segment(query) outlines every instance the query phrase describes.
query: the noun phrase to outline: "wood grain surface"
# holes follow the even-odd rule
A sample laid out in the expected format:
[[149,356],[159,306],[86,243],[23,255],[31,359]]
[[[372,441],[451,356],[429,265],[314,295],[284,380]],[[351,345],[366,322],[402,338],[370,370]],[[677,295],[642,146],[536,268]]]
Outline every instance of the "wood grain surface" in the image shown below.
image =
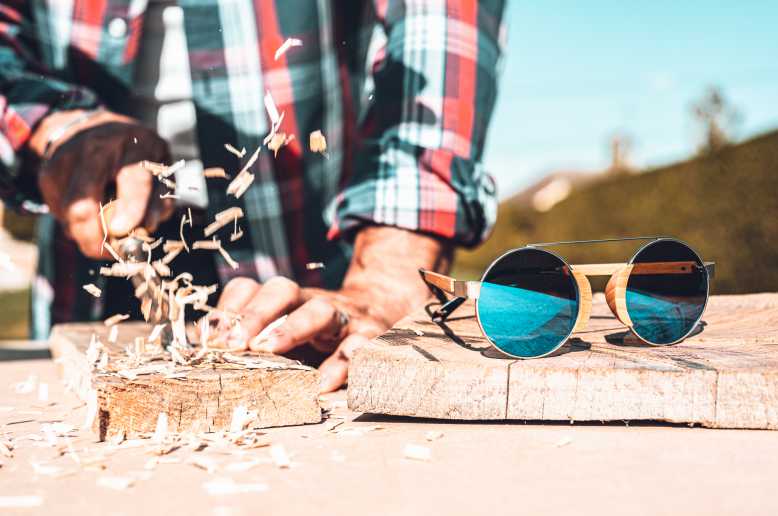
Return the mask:
[[578,333],[554,356],[533,360],[518,360],[502,356],[482,335],[475,320],[473,304],[463,305],[444,326],[433,323],[427,313],[432,305],[400,321],[395,327],[356,354],[349,374],[348,403],[352,410],[371,413],[461,420],[565,420],[576,421],[653,420],[694,424],[716,428],[778,429],[778,293],[711,297],[701,332],[674,346],[656,347],[639,343],[612,315],[602,294],[596,294],[587,331]]
[[[194,367],[184,379],[166,378],[161,374],[142,375],[133,380],[93,373],[87,363],[85,354],[92,334],[98,334],[112,356],[123,353],[121,343],[131,342],[135,336],[148,336],[151,327],[143,323],[125,323],[121,325],[119,344],[110,344],[106,337],[108,330],[102,323],[76,323],[54,326],[50,340],[52,354],[60,364],[65,381],[82,400],[86,400],[90,389],[94,388],[98,393],[99,416],[95,422],[95,430],[102,439],[123,431],[127,437],[154,431],[160,412],[167,412],[170,432],[196,431],[215,431],[229,429],[234,409],[241,405],[250,411],[257,411],[258,419],[253,426],[262,428],[321,422],[321,411],[318,403],[319,375],[316,370],[290,369],[248,369],[225,364],[210,364]],[[282,363],[288,360],[281,357],[271,358]]]

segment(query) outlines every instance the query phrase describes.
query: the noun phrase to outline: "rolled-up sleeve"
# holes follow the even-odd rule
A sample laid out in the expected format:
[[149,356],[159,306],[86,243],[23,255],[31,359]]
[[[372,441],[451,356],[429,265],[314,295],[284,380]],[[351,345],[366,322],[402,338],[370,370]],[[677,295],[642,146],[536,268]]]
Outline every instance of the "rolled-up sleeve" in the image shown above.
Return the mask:
[[502,50],[504,1],[450,0],[427,1],[375,0],[377,24],[373,31],[367,65],[368,72],[365,87],[368,100],[359,128],[360,143],[349,180],[335,201],[334,218],[329,237],[336,238],[367,224],[389,225],[434,235],[464,246],[476,245],[486,238],[495,221],[497,200],[494,181],[481,165],[485,136],[496,98],[498,69]]
[[6,204],[17,206],[26,200],[38,200],[39,196],[34,178],[23,172],[24,149],[39,121],[54,111],[94,107],[98,104],[96,96],[89,89],[54,78],[37,59],[38,45],[33,36],[36,32],[31,25],[30,6],[31,2],[17,1],[3,2],[0,6],[0,197]]

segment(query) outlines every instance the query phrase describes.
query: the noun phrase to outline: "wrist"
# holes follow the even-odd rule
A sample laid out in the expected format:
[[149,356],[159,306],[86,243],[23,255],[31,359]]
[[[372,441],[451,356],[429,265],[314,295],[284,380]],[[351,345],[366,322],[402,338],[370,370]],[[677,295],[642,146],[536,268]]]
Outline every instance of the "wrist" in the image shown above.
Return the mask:
[[48,159],[62,145],[78,133],[95,126],[110,122],[117,122],[133,123],[132,119],[100,108],[96,110],[71,110],[52,113],[41,120],[31,137],[28,145],[35,155],[42,159]]

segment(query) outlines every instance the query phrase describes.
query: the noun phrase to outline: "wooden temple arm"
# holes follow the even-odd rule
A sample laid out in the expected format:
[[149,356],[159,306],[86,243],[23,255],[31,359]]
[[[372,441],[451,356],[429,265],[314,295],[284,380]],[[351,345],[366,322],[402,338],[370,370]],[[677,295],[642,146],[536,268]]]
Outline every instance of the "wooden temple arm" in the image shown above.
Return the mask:
[[[694,270],[696,263],[692,261],[678,261],[674,262],[659,262],[628,264],[624,263],[585,264],[573,265],[570,266],[573,270],[587,276],[610,276],[620,271],[626,267],[631,267],[630,274],[688,274]],[[715,272],[715,264],[712,262],[704,262],[704,265],[707,270],[710,277],[713,277]]]
[[423,269],[418,270],[425,282],[436,287],[445,292],[454,296],[469,299],[477,299],[480,289],[481,283],[477,281],[461,281],[445,275]]

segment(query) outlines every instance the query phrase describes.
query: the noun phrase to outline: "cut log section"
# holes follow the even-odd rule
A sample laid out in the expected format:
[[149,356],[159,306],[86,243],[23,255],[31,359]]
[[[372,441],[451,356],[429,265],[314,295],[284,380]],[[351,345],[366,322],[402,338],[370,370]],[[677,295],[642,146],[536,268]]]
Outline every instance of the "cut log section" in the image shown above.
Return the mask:
[[602,294],[596,294],[588,329],[575,335],[555,356],[532,360],[518,360],[504,357],[483,337],[475,320],[473,304],[465,304],[443,325],[434,324],[424,309],[406,318],[368,347],[356,352],[349,374],[348,402],[352,410],[371,413],[432,418],[471,420],[532,420],[603,421],[655,420],[720,428],[778,429],[778,294],[711,297],[704,318],[701,332],[676,345],[659,347],[642,344],[613,317]]
[[[206,364],[192,367],[179,378],[167,378],[161,373],[142,375],[132,380],[113,375],[105,375],[92,370],[87,361],[86,353],[92,334],[96,334],[107,348],[110,358],[124,353],[124,346],[138,337],[148,337],[152,326],[141,323],[125,323],[121,325],[119,343],[114,345],[107,340],[108,329],[101,323],[75,323],[55,326],[50,339],[52,353],[61,365],[65,381],[83,400],[87,401],[91,388],[97,391],[99,413],[93,426],[101,440],[123,432],[127,438],[154,432],[159,413],[168,414],[169,432],[204,432],[229,430],[234,410],[238,405],[257,413],[257,419],[251,426],[261,428],[321,422],[321,410],[318,403],[319,375],[315,369],[247,368],[232,364]],[[263,355],[265,359],[284,365],[295,363],[282,357]]]

